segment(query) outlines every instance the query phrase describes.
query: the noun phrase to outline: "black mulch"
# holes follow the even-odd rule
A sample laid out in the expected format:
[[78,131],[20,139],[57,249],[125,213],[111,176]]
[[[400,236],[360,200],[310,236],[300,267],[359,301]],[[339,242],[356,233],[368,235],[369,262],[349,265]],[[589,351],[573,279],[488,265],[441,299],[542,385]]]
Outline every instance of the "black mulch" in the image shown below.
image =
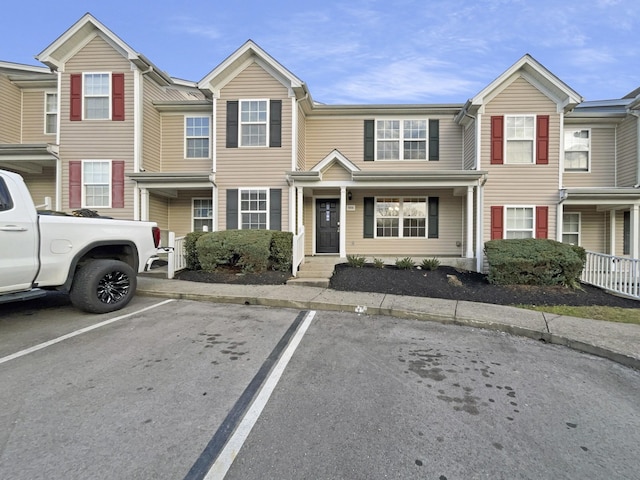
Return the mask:
[[183,280],[210,283],[221,283],[251,285],[277,285],[284,284],[291,276],[290,272],[274,271],[267,271],[259,273],[243,273],[235,269],[230,269],[220,268],[214,272],[196,271],[184,270],[176,274],[176,278]]

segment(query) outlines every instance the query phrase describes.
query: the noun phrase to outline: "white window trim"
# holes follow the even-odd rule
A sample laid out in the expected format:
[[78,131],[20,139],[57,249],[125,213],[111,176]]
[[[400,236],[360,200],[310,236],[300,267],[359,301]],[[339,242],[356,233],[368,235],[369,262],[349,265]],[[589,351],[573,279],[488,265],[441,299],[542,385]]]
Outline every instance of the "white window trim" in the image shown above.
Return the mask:
[[[374,160],[378,162],[419,162],[423,163],[429,161],[429,122],[430,118],[424,117],[394,117],[390,118],[382,117],[374,119]],[[378,131],[377,127],[378,121],[396,121],[396,120],[400,122],[400,129],[401,135],[397,140],[399,144],[399,159],[382,159],[378,158]],[[404,121],[417,121],[415,120],[425,121],[425,159],[404,159],[404,141],[419,140],[419,139],[404,138]],[[394,141],[390,139],[382,139],[380,141]]]
[[[373,229],[374,239],[388,240],[407,239],[428,239],[429,229],[429,197],[420,195],[414,196],[396,196],[393,195],[389,196],[384,196],[374,197],[374,222]],[[377,208],[378,200],[384,198],[398,198],[400,202],[400,213],[398,217],[392,217],[394,218],[398,218],[398,236],[377,236],[377,218],[378,220]],[[425,232],[424,236],[414,236],[404,237],[404,223],[403,208],[405,199],[424,199],[425,207]],[[409,218],[423,218],[421,217],[406,217]],[[384,218],[391,218],[389,217],[381,217]]]
[[[270,106],[270,99],[266,98],[248,98],[246,99],[238,99],[238,148],[268,148],[270,143],[270,121],[271,117]],[[252,102],[250,101],[261,102],[266,102],[266,120],[264,123],[266,124],[265,145],[242,145],[242,125],[261,125],[263,122],[254,122],[242,123],[242,102]]]
[[[565,128],[563,135],[563,149],[562,153],[563,157],[564,173],[576,174],[580,174],[591,173],[592,155],[592,132],[590,127],[586,128],[574,127]],[[566,162],[565,157],[567,150],[566,143],[564,139],[565,134],[570,131],[581,131],[585,130],[589,132],[589,146],[587,164],[587,169],[571,169],[566,167]]]
[[242,213],[246,213],[255,212],[259,213],[263,210],[246,210],[248,211],[242,210],[242,193],[246,191],[253,190],[261,190],[266,192],[266,230],[270,230],[270,214],[271,210],[270,199],[270,187],[242,187],[238,189],[238,220],[237,224],[239,230],[246,230],[243,227],[242,217]]
[[[184,120],[184,158],[188,160],[209,159],[211,158],[211,152],[212,148],[211,141],[211,133],[212,125],[211,117],[207,115],[185,115]],[[205,137],[206,136],[187,136],[187,120],[192,118],[207,118],[209,121],[209,135]],[[187,157],[188,147],[188,139],[199,139],[202,138],[208,138],[208,145],[209,155],[205,157]]]
[[[573,235],[577,234],[578,238],[578,242],[577,245],[581,247],[581,237],[582,223],[581,216],[582,212],[563,211],[562,226],[562,234],[561,238],[564,243],[564,237],[565,233]],[[565,232],[564,227],[564,215],[578,215],[578,231],[576,232]]]
[[[537,152],[536,147],[537,149],[537,115],[529,113],[524,114],[510,114],[504,115],[504,119],[503,134],[504,141],[503,152],[504,164],[513,165],[527,166],[532,165],[536,165]],[[507,134],[507,130],[508,118],[513,118],[516,117],[528,117],[533,118],[533,127],[532,150],[532,159],[531,163],[514,163],[508,161],[507,148],[509,140]]]
[[[102,159],[94,159],[90,160],[82,160],[81,183],[81,202],[82,208],[95,208],[93,209],[102,208],[100,209],[108,208],[112,208],[113,172],[112,160]],[[88,205],[86,202],[86,185],[84,176],[85,170],[85,165],[89,163],[102,163],[107,162],[109,166],[108,169],[109,178],[108,183],[108,206],[102,206]]]
[[[191,232],[195,231],[195,220],[211,220],[212,226],[209,232],[213,231],[214,212],[213,209],[213,198],[209,197],[193,197],[191,203]],[[200,201],[202,200],[207,200],[211,202],[211,209],[212,213],[211,217],[195,217],[195,201]]]
[[513,209],[517,208],[521,209],[526,208],[530,208],[532,211],[532,226],[531,230],[532,236],[529,238],[536,238],[536,227],[537,223],[536,212],[536,205],[505,205],[503,209],[503,233],[502,238],[507,240],[507,231],[529,231],[527,230],[513,230],[507,228],[508,220],[507,215],[508,209]]
[[[44,135],[56,135],[58,127],[59,103],[59,99],[57,91],[44,91]],[[47,119],[49,115],[56,115],[56,120],[55,124],[56,132],[47,132],[47,123],[48,125]],[[56,112],[51,112],[47,110],[48,103],[47,100],[49,95],[54,95],[56,98]]]
[[[95,72],[92,71],[88,72],[83,72],[82,75],[82,120],[91,121],[108,121],[112,120],[112,103],[113,105],[112,96],[112,72]],[[97,119],[95,118],[89,119],[85,118],[85,102],[86,94],[85,96],[86,76],[89,75],[108,75],[108,87],[109,91],[108,96],[108,106],[109,112],[107,118],[101,118]],[[95,98],[99,98],[96,95]],[[101,98],[104,96],[98,96]],[[95,96],[90,96],[93,98]]]

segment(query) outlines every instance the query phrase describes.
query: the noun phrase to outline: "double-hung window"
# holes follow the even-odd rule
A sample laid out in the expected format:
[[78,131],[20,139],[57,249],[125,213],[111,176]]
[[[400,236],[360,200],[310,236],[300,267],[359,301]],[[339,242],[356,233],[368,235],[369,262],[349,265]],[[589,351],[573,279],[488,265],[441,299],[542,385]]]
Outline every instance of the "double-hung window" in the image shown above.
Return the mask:
[[510,239],[535,238],[535,234],[534,207],[506,207],[506,227],[505,238]]
[[102,160],[98,161],[83,161],[82,166],[82,192],[83,198],[82,205],[89,208],[111,207],[111,162],[107,160]]
[[240,100],[240,146],[245,147],[263,147],[267,146],[267,140],[269,137],[268,127],[269,111],[269,100]]
[[209,117],[185,117],[185,145],[186,149],[185,156],[187,158],[209,158],[210,132],[210,121]]
[[564,165],[565,171],[588,171],[590,159],[590,129],[565,129],[564,142],[565,156]]
[[109,73],[85,73],[83,82],[84,119],[110,119],[110,105],[111,85]]
[[530,164],[534,163],[535,123],[535,115],[510,115],[505,117],[506,163],[513,164]]
[[375,210],[376,220],[376,237],[380,238],[389,237],[405,238],[412,237],[426,237],[427,209],[427,201],[425,197],[397,198],[388,197],[390,198],[377,198]]
[[240,224],[242,229],[268,229],[268,214],[269,210],[268,199],[268,189],[242,189],[240,192]]
[[56,93],[45,93],[45,134],[57,134],[57,120],[58,116],[57,99],[58,97]]
[[376,145],[377,153],[376,158],[379,160],[425,160],[427,153],[427,124],[426,120],[377,120],[376,125]]
[[574,245],[580,245],[580,225],[581,217],[579,212],[564,212],[563,215],[563,219],[562,242]]
[[205,226],[207,231],[212,231],[213,223],[212,214],[213,210],[212,207],[212,198],[193,198],[193,231],[205,231]]

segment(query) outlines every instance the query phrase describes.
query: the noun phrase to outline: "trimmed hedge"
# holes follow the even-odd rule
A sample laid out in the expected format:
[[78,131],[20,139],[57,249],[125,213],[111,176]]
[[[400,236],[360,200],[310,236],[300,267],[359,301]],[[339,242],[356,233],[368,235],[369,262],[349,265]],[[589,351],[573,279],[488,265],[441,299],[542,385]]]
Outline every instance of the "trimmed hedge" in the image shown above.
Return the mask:
[[507,285],[514,284],[537,285],[562,285],[576,288],[579,284],[579,279],[586,260],[586,252],[582,247],[570,245],[547,239],[508,239],[506,240],[492,240],[485,243],[485,251],[489,264],[488,282],[495,284]]
[[202,268],[199,261],[196,247],[196,243],[199,238],[207,232],[199,231],[195,231],[187,234],[185,237],[184,245],[187,269],[192,270],[201,270]]

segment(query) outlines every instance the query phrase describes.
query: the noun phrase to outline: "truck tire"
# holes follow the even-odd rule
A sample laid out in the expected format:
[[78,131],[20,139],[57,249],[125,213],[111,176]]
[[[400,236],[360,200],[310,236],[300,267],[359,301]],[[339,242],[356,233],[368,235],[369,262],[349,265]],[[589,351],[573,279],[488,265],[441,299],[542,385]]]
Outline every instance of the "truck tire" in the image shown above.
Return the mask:
[[137,279],[135,271],[126,263],[118,260],[104,259],[100,259],[91,261],[78,270],[75,274],[70,294],[71,303],[77,308],[87,312],[96,313],[105,313],[117,310],[127,305],[134,295],[137,285]]

